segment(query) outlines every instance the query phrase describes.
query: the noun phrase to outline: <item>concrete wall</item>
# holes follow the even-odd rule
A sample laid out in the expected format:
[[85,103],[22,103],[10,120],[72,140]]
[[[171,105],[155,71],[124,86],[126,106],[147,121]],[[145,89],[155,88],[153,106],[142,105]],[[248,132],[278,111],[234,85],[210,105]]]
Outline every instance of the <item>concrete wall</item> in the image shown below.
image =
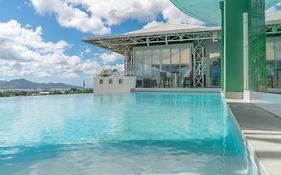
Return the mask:
[[130,93],[132,89],[134,89],[136,85],[136,77],[95,77],[94,80],[94,93],[97,94],[105,94],[122,93]]
[[252,103],[261,108],[271,113],[280,117],[281,119],[281,94],[266,93],[256,92],[252,92],[251,97],[251,103]]

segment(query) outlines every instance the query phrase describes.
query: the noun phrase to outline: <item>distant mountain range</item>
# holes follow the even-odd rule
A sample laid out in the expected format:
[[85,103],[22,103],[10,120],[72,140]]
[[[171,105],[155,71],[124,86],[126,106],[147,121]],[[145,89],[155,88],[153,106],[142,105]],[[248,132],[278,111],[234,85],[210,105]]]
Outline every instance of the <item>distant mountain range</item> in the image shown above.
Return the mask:
[[0,79],[0,89],[67,89],[76,88],[80,88],[82,87],[70,85],[62,83],[51,83],[53,82],[47,83],[38,83],[26,80],[27,79],[14,79],[16,80],[5,81],[1,81]]

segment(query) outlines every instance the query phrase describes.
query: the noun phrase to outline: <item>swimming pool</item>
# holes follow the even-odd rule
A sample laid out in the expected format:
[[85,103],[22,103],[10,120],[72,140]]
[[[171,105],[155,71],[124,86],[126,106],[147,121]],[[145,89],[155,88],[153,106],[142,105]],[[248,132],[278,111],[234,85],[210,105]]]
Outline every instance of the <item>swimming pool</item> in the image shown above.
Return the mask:
[[15,175],[59,175],[66,174],[70,175],[111,174],[167,174],[214,175],[223,174],[232,175],[236,174],[251,175],[251,170],[240,133],[232,117],[219,94],[171,93],[134,93],[119,95],[67,95],[35,97],[0,98],[0,174]]

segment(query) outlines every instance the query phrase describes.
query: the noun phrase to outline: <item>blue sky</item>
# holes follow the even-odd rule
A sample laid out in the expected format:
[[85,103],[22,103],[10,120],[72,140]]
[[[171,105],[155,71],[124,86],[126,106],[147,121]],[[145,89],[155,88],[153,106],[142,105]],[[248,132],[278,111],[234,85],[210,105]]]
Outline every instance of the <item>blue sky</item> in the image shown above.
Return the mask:
[[150,26],[163,22],[176,23],[187,23],[195,25],[205,25],[205,24],[186,15],[173,6],[169,0],[109,0],[105,1],[95,0],[0,0],[0,79],[8,80],[19,78],[24,78],[39,82],[62,82],[77,85],[81,85],[83,80],[86,80],[87,86],[92,88],[92,82],[93,74],[97,73],[104,68],[116,68],[122,70],[123,64],[122,56],[82,42],[82,38],[100,35],[105,35],[120,34]]

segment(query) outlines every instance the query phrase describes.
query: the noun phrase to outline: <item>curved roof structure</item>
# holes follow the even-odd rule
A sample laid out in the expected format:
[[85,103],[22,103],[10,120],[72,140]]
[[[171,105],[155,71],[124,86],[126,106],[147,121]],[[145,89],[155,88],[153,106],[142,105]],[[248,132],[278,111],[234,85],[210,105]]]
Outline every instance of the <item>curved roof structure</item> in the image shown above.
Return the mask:
[[[185,13],[195,18],[208,23],[212,24],[219,25],[221,20],[220,17],[220,8],[219,4],[221,0],[171,0],[174,5]],[[265,8],[267,9],[271,7],[275,4],[281,0],[265,0]]]

